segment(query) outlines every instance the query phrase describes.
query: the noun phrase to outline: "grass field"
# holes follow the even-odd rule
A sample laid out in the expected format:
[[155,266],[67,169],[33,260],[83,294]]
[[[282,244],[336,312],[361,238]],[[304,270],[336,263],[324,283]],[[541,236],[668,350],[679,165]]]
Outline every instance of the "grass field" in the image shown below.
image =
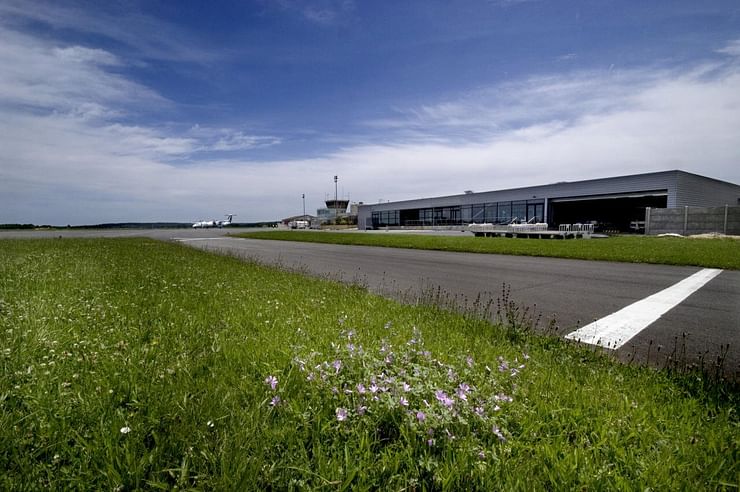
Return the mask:
[[282,240],[357,245],[481,253],[553,257],[577,259],[701,266],[726,269],[740,269],[740,241],[728,238],[704,239],[665,237],[623,236],[586,240],[551,240],[508,238],[479,238],[471,236],[445,236],[402,234],[375,234],[304,231],[257,231],[236,235],[246,238]]
[[161,489],[240,490],[289,489],[489,490],[664,490],[737,489],[740,472],[737,389],[720,383],[711,384],[693,375],[675,375],[616,363],[585,348],[530,333],[514,308],[503,310],[501,326],[425,306],[404,306],[350,287],[155,241],[142,239],[0,240],[0,490],[66,489],[104,490]]

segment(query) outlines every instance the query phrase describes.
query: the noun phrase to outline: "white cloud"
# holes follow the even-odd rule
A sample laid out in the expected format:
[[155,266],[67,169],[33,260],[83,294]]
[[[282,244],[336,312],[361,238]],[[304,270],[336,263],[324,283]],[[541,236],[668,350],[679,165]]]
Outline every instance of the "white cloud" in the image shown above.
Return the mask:
[[728,42],[723,48],[717,50],[718,53],[720,53],[736,57],[740,57],[740,39],[739,39]]
[[147,59],[207,63],[222,58],[225,51],[204,49],[204,41],[200,39],[193,39],[191,34],[186,33],[175,25],[143,14],[124,3],[105,2],[106,9],[97,9],[86,6],[42,0],[35,0],[32,7],[26,0],[3,0],[0,4],[0,20],[7,24],[30,21],[45,24],[54,28],[89,33],[109,38],[135,49],[142,57]]
[[42,42],[33,37],[15,32],[0,25],[0,38],[4,39],[0,46],[0,62],[3,68],[0,72],[0,106],[27,106],[48,110],[102,115],[109,111],[106,107],[124,105],[161,105],[166,103],[165,99],[146,87],[109,72],[107,68],[120,65],[120,61],[112,54],[103,50],[74,46],[57,46]]

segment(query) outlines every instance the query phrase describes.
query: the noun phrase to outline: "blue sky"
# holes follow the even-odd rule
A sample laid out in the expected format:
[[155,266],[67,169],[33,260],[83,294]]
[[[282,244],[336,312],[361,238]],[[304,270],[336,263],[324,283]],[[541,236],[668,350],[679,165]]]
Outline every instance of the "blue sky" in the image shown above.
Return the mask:
[[0,222],[68,224],[160,220],[189,221],[234,212],[239,221],[270,220],[301,213],[303,192],[310,212],[334,191],[333,175],[339,175],[340,193],[366,203],[514,187],[678,168],[738,183],[740,179],[740,5],[735,1],[551,1],[523,0],[435,1],[267,0],[236,2],[59,2],[0,0]]

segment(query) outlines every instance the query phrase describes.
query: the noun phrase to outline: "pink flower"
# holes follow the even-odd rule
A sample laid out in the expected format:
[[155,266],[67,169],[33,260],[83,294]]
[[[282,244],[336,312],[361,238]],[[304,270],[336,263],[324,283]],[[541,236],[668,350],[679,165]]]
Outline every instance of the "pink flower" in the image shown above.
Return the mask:
[[278,382],[277,378],[271,375],[265,379],[265,384],[269,385],[273,391],[274,390],[275,390],[278,384]]
[[435,393],[435,397],[445,406],[449,408],[453,406],[454,402],[445,392],[441,390],[437,390]]

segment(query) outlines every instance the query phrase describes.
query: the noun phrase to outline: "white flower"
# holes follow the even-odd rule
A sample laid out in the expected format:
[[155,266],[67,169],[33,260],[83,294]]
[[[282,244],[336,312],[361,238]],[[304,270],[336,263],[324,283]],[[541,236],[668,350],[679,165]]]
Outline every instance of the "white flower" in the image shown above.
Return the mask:
[[126,435],[124,434],[129,434],[127,433],[131,432],[131,428],[127,426],[125,426],[120,429],[120,433]]

